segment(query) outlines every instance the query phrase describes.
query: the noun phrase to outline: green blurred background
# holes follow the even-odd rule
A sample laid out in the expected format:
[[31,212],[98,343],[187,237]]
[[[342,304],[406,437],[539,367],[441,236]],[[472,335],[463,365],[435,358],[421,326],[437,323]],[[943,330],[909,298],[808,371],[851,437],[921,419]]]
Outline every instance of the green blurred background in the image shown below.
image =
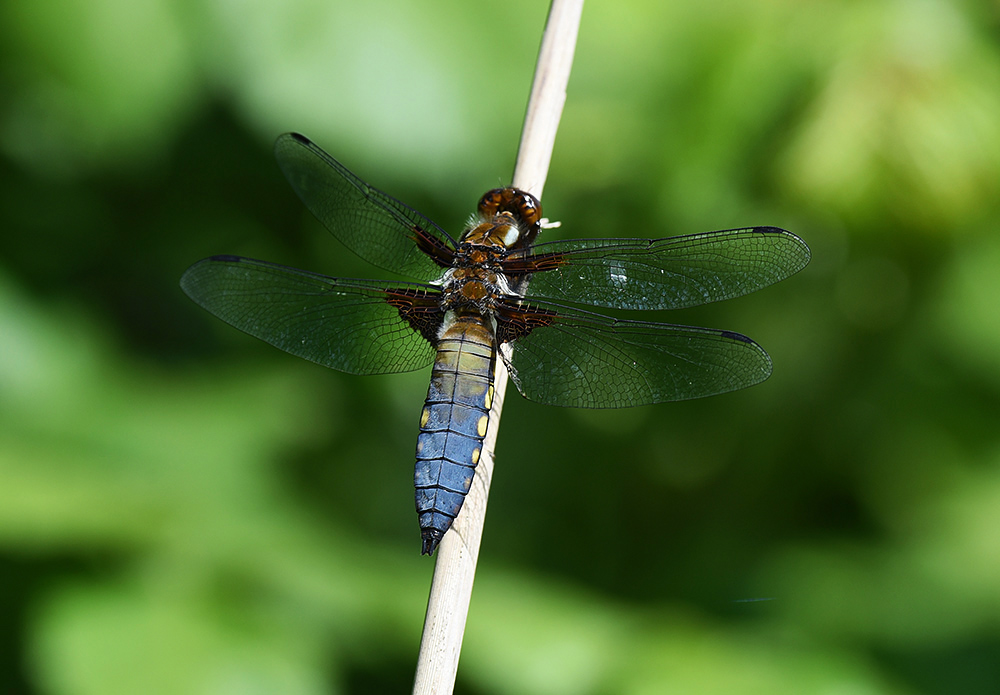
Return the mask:
[[[770,350],[775,374],[761,387],[704,400],[621,411],[565,410],[534,405],[510,392],[457,689],[472,694],[998,693],[1000,678],[1000,9],[987,0],[709,0],[702,2],[588,2],[566,109],[545,194],[545,213],[564,224],[549,237],[659,236],[757,224],[785,226],[810,243],[814,261],[803,273],[744,300],[651,318],[744,331]],[[428,373],[353,378],[295,359],[223,325],[184,297],[177,281],[188,264],[214,253],[237,253],[331,274],[379,277],[311,219],[272,162],[271,143],[284,130],[302,131],[366,179],[457,231],[484,189],[508,182],[547,4],[537,1],[327,2],[61,0],[5,3],[0,10],[0,612],[0,692],[30,695],[399,693],[410,687],[433,560],[421,557],[411,484],[416,425]]]

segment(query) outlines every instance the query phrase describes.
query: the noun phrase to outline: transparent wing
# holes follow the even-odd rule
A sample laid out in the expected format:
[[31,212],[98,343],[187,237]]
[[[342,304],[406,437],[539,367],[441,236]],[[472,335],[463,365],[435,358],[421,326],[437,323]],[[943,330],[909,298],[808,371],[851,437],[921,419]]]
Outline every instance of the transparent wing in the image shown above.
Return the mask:
[[690,307],[745,295],[784,279],[805,267],[811,258],[808,246],[795,234],[773,227],[752,227],[651,240],[633,239],[605,239],[558,241],[536,245],[521,257],[512,257],[504,263],[505,272],[511,275],[531,274],[525,297],[588,304],[612,308],[657,310]]
[[436,280],[450,263],[454,255],[455,241],[434,222],[390,196],[365,183],[311,141],[299,134],[287,133],[280,136],[275,143],[275,155],[279,165],[292,187],[314,216],[340,241],[359,256],[377,267],[424,281]]
[[191,299],[225,322],[284,351],[334,369],[354,374],[378,374],[410,371],[427,365],[433,360],[434,348],[415,327],[421,315],[425,321],[439,322],[438,293],[434,288],[414,284],[391,287],[379,282],[332,278],[262,261],[233,256],[217,256],[197,262],[187,270],[181,280],[181,287]]
[[621,320],[546,303],[532,302],[506,308],[500,311],[500,336],[513,323],[509,330],[522,334],[509,343],[512,352],[509,362],[512,378],[521,394],[531,400],[551,405],[594,408],[617,408],[697,398],[745,388],[765,380],[771,373],[771,362],[764,350],[751,339],[734,332],[676,325]]

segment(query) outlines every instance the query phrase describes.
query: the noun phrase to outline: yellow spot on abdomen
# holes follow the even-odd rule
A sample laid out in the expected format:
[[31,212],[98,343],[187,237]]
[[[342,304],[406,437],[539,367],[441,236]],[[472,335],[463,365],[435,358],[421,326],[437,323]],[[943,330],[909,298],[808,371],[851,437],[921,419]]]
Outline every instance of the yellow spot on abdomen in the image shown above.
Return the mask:
[[480,457],[480,448],[476,448],[472,453],[471,458],[471,462],[477,465]]
[[477,424],[477,432],[480,437],[484,437],[486,433],[489,418],[486,415],[482,415]]
[[494,389],[493,385],[490,385],[485,398],[484,407],[491,410],[494,393]]
[[420,427],[422,428],[426,426],[429,420],[430,412],[429,408],[425,407],[422,411],[420,419]]

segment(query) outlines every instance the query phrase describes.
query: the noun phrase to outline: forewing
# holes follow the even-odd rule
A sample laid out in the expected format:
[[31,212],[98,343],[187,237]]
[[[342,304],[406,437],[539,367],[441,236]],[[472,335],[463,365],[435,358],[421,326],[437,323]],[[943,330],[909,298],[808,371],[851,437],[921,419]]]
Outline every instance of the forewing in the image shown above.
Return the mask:
[[425,281],[436,280],[451,263],[454,256],[455,242],[445,231],[425,216],[361,180],[311,141],[299,134],[287,133],[280,136],[275,143],[275,155],[279,165],[292,187],[314,216],[339,240],[360,257],[378,267]]
[[423,285],[388,286],[377,282],[333,278],[257,260],[233,256],[217,256],[197,262],[187,270],[181,280],[181,286],[191,299],[225,322],[280,349],[327,367],[354,374],[378,374],[410,371],[430,364],[435,351],[419,327],[441,322],[437,290]]
[[533,302],[503,307],[498,313],[498,335],[511,340],[510,374],[521,394],[531,400],[551,405],[594,408],[618,408],[697,398],[741,389],[765,380],[771,373],[771,362],[764,350],[749,338],[733,332],[675,325],[621,320],[545,303]]
[[632,239],[602,239],[561,241],[538,244],[523,256],[510,258],[504,262],[505,271],[514,276],[530,274],[525,296],[622,309],[674,309],[695,306],[745,295],[784,279],[805,267],[811,257],[808,246],[795,234],[773,227],[753,227],[650,240]]

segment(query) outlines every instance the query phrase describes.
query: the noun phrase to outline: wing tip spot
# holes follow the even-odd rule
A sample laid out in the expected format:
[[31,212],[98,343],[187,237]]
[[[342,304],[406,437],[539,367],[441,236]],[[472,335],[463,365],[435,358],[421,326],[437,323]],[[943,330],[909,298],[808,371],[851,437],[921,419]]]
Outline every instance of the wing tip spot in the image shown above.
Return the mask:
[[722,330],[720,333],[721,337],[734,340],[745,343],[750,344],[754,344],[754,341],[750,338],[737,332]]

